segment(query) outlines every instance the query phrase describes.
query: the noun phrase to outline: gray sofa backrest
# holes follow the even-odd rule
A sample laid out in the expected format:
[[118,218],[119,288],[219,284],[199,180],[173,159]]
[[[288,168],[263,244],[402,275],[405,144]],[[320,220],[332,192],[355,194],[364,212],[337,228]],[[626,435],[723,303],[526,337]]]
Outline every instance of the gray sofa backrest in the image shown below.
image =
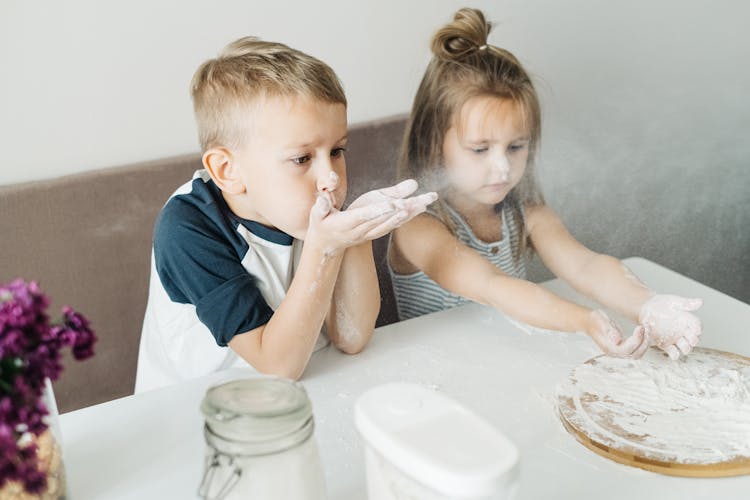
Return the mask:
[[[201,166],[198,153],[139,164],[112,168],[51,180],[0,187],[0,232],[2,239],[0,265],[0,283],[19,277],[36,280],[53,300],[51,311],[55,315],[65,303],[88,316],[100,339],[93,359],[79,363],[67,358],[64,373],[55,386],[61,412],[132,394],[142,320],[147,298],[153,223],[166,198]],[[686,188],[666,190],[657,183],[640,178],[646,189],[631,186],[615,172],[593,180],[590,172],[573,166],[560,173],[554,168],[542,168],[543,187],[551,206],[558,208],[572,233],[593,249],[622,258],[635,255],[645,257],[745,301],[750,301],[750,278],[748,271],[750,209],[720,198],[721,186],[705,184],[702,190],[713,189],[718,194],[691,199],[691,210],[669,213],[669,220],[648,220],[652,217],[664,218],[673,198],[674,203],[685,206]],[[386,186],[396,181],[396,160],[404,126],[404,116],[352,127],[347,154],[349,173],[349,200],[373,188]],[[378,326],[396,321],[395,304],[385,263],[386,237],[375,242],[375,259],[381,281],[382,306]],[[593,181],[608,195],[595,199],[586,191],[575,192],[574,188]],[[530,279],[537,281],[551,276],[537,262],[530,267]]]
[[[61,411],[68,411],[131,394],[133,390],[141,326],[147,298],[153,225],[159,210],[173,191],[201,167],[200,156],[196,153],[149,162],[100,170],[48,180],[0,187],[0,233],[2,237],[2,257],[0,261],[0,282],[4,283],[18,277],[39,282],[43,290],[52,300],[50,315],[55,319],[63,305],[69,305],[89,318],[99,338],[94,357],[81,363],[65,358],[63,374],[54,387]],[[352,127],[347,154],[349,169],[349,199],[375,187],[381,187],[395,180],[395,160],[404,125],[403,117]],[[397,320],[387,273],[381,273],[383,304],[378,324],[382,325]],[[384,266],[385,239],[376,243],[378,266]]]

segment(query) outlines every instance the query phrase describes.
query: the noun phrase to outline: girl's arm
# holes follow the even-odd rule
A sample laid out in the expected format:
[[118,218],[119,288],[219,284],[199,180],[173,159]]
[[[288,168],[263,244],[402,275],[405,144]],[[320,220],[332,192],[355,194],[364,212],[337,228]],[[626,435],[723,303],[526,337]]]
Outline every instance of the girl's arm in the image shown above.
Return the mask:
[[489,305],[512,317],[537,327],[569,332],[582,331],[588,333],[605,352],[620,355],[641,355],[647,346],[642,328],[625,341],[614,325],[599,311],[595,311],[561,298],[536,284],[507,275],[475,251],[458,240],[443,223],[430,215],[422,214],[393,232],[393,251],[416,268],[421,270],[442,287],[454,293],[483,304]]
[[326,331],[333,344],[341,350],[349,354],[359,353],[371,338],[380,308],[380,291],[373,257],[372,244],[368,242],[349,248],[345,252],[333,293],[330,310],[326,322]]
[[545,205],[529,207],[525,209],[527,225],[531,241],[541,260],[554,274],[567,282],[577,291],[616,311],[638,324],[638,314],[641,307],[654,293],[650,290],[616,258],[594,252],[580,243],[570,234],[554,211]]
[[548,206],[526,207],[527,225],[532,243],[544,264],[556,275],[566,281],[577,291],[616,311],[634,322],[647,326],[655,344],[669,353],[670,357],[677,358],[681,352],[686,355],[697,343],[701,330],[700,320],[688,311],[697,310],[703,302],[699,299],[690,299],[669,295],[658,295],[637,278],[622,262],[613,257],[591,251],[575,239],[566,229],[558,216]]

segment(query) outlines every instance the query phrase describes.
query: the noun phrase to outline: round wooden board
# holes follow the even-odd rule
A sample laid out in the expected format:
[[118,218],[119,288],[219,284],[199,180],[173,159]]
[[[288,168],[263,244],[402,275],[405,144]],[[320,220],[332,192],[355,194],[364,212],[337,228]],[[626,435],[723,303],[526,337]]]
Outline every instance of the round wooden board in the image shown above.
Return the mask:
[[[668,450],[654,450],[653,446],[643,447],[643,437],[629,433],[600,417],[590,415],[586,410],[588,404],[599,400],[576,385],[577,381],[574,376],[574,369],[567,382],[575,387],[574,395],[563,393],[557,394],[558,412],[564,426],[578,441],[591,450],[604,457],[619,463],[668,475],[688,477],[723,477],[750,474],[750,456],[735,457],[729,460],[707,463],[692,463],[675,459],[675,455]],[[695,348],[695,354],[722,358],[721,362],[731,369],[746,370],[750,367],[750,358],[731,353],[705,348]],[[592,437],[581,422],[585,420],[591,423],[598,419],[596,425],[602,429],[602,433]],[[648,354],[652,359],[656,356],[664,357],[665,364],[671,361],[660,351],[652,349]],[[586,361],[586,364],[596,364],[601,355]],[[606,434],[616,436],[618,439],[605,439]],[[683,361],[690,363],[691,354]],[[679,414],[674,414],[674,419],[679,419]]]

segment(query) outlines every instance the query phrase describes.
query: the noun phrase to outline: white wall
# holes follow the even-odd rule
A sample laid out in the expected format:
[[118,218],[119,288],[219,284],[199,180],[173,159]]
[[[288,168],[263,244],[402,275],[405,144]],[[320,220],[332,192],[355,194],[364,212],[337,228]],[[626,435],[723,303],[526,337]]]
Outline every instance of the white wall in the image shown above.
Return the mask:
[[[748,96],[750,89],[749,4],[741,1],[608,1],[506,0],[461,2],[442,0],[315,1],[185,0],[132,0],[125,2],[86,0],[42,1],[0,0],[0,144],[3,154],[0,185],[55,176],[198,150],[187,85],[198,63],[216,54],[224,44],[247,33],[284,42],[326,60],[342,78],[350,101],[349,118],[352,123],[406,112],[427,59],[429,35],[461,5],[480,6],[497,25],[491,40],[514,51],[540,79],[540,91],[545,104],[545,158],[589,161],[638,155],[651,148],[658,155],[685,142],[695,148],[714,141],[747,153],[745,131],[750,130]],[[592,150],[571,149],[572,134],[589,135],[591,147],[605,157],[592,159]]]
[[[0,185],[66,174],[198,150],[188,89],[189,80],[197,66],[235,38],[250,34],[282,42],[318,57],[330,64],[342,79],[350,101],[349,118],[352,123],[406,112],[427,57],[429,33],[448,18],[458,4],[447,0],[400,1],[396,0],[361,1],[137,0],[118,2],[95,0],[70,0],[54,1],[0,0],[0,143],[4,156],[0,174]],[[497,2],[473,2],[486,5],[494,18],[504,11]]]

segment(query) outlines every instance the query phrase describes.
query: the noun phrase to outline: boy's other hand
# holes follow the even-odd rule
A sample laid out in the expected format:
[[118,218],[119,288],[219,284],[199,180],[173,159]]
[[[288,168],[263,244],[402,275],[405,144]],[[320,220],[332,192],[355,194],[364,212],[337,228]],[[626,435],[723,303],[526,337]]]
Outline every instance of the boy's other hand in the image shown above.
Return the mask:
[[437,200],[438,195],[434,192],[427,193],[410,198],[406,198],[418,189],[418,182],[412,179],[408,179],[393,186],[366,192],[349,205],[346,211],[362,209],[366,217],[377,216],[381,208],[386,207],[392,210],[405,212],[408,220],[425,211],[427,206]]
[[332,254],[358,244],[378,238],[388,233],[426,210],[426,207],[437,199],[437,194],[432,192],[412,197],[407,197],[416,191],[418,184],[413,180],[406,180],[396,185],[368,192],[360,196],[344,210],[340,211],[333,206],[329,195],[321,192],[311,210],[306,242],[319,245],[326,254]]

